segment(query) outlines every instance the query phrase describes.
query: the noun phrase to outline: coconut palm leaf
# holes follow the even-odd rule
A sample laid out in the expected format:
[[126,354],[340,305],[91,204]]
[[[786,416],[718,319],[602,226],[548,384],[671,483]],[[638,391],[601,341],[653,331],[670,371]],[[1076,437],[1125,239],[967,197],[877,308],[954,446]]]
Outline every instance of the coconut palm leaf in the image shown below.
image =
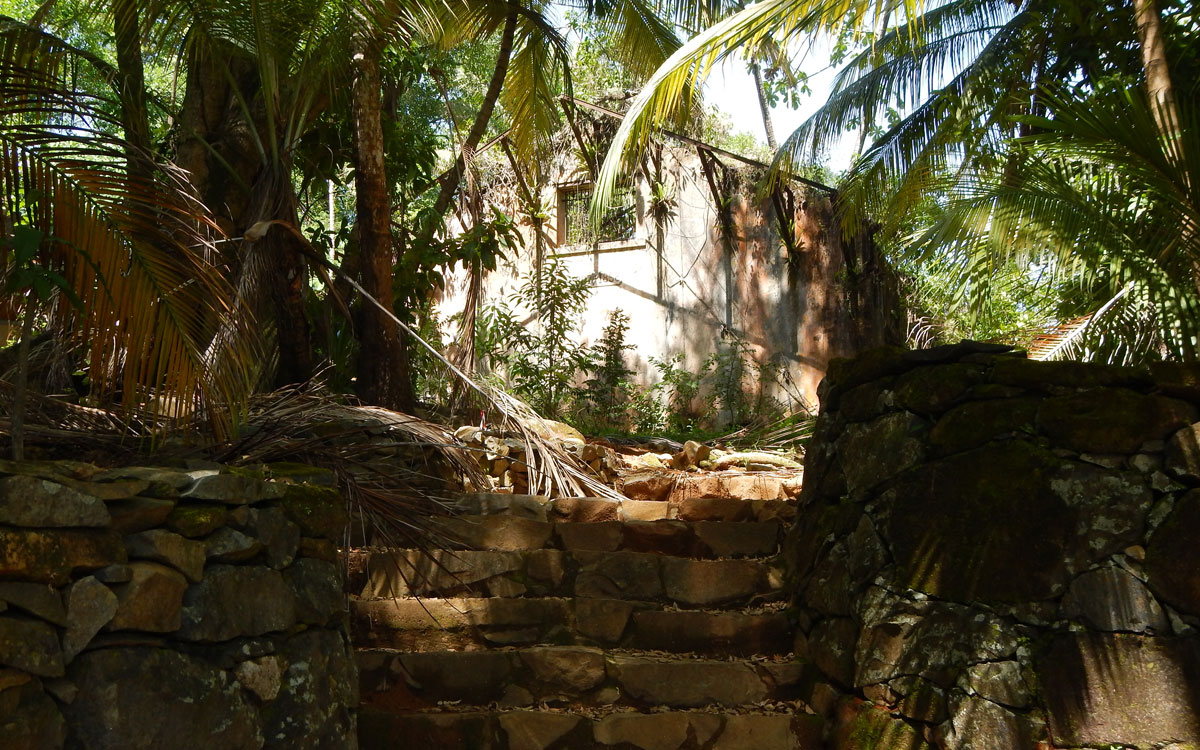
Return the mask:
[[75,54],[75,49],[43,32],[33,33],[21,24],[0,22],[0,217],[5,237],[18,225],[32,227],[44,237],[37,263],[65,279],[78,301],[78,309],[62,295],[53,310],[52,324],[84,351],[94,396],[104,400],[119,398],[126,407],[162,417],[180,417],[198,410],[210,415],[217,430],[226,431],[248,393],[250,355],[241,336],[232,334],[216,352],[210,347],[215,331],[224,321],[237,321],[231,331],[243,331],[249,322],[209,258],[213,256],[213,229],[204,207],[189,198],[180,175],[164,164],[153,179],[130,176],[126,163],[127,144],[114,135],[121,125],[106,113],[114,111],[113,100],[76,91],[73,83],[78,67],[92,62]]
[[746,49],[758,49],[768,40],[782,41],[800,39],[809,34],[849,26],[856,29],[874,23],[876,18],[902,8],[907,18],[916,18],[922,4],[916,0],[762,0],[720,21],[678,49],[651,77],[633,102],[613,141],[599,175],[593,201],[593,218],[598,221],[614,192],[621,172],[634,169],[653,132],[672,120],[689,102],[692,91],[725,58]]
[[[1195,359],[1200,332],[1200,296],[1194,274],[1200,263],[1200,197],[1196,191],[1200,140],[1195,102],[1179,103],[1180,132],[1163,136],[1154,125],[1153,108],[1138,94],[1123,92],[1096,96],[1082,102],[1048,90],[1044,95],[1056,114],[1054,118],[1025,118],[1041,132],[1016,141],[1020,150],[1002,172],[975,170],[961,178],[943,216],[915,243],[926,250],[949,248],[971,262],[984,263],[1005,259],[1044,263],[1059,280],[1073,279],[1086,288],[1102,282],[1111,297],[1128,285],[1128,298],[1117,307],[1131,312],[1153,309],[1152,326],[1164,352],[1176,358]],[[1087,328],[1099,335],[1107,322],[1117,323],[1130,318],[1110,313],[1093,321]]]

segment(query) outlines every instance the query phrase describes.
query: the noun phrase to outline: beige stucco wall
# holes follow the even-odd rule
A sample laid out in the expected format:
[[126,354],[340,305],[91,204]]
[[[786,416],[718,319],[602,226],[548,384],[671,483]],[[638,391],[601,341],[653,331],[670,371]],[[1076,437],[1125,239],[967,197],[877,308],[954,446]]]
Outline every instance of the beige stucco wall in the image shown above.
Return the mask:
[[[548,246],[545,255],[560,257],[574,276],[592,278],[592,292],[580,337],[585,347],[598,339],[613,309],[622,309],[632,321],[627,341],[635,347],[628,358],[644,385],[658,379],[648,357],[667,358],[682,352],[689,367],[697,369],[730,333],[747,342],[759,360],[779,363],[785,387],[773,386],[769,394],[793,405],[817,405],[816,388],[831,357],[848,355],[867,347],[896,341],[888,315],[872,308],[891,308],[895,296],[887,294],[872,242],[851,244],[851,253],[845,253],[826,197],[797,189],[796,227],[802,250],[792,260],[779,234],[772,203],[745,197],[747,186],[733,203],[734,242],[722,240],[718,211],[695,150],[664,149],[662,181],[670,185],[677,206],[660,234],[653,218],[646,213],[650,192],[648,181],[640,175],[636,181],[638,223],[634,240],[593,246]],[[536,253],[531,230],[525,227],[526,248],[484,281],[484,301],[511,298],[533,266]],[[440,308],[444,320],[462,307],[465,285],[461,276]],[[584,182],[588,175],[564,163],[557,164],[555,185]],[[557,217],[558,189],[550,186],[540,197]],[[848,261],[866,273],[847,273]],[[546,233],[553,243],[558,233],[553,225]],[[878,318],[879,325],[865,325],[867,318]]]

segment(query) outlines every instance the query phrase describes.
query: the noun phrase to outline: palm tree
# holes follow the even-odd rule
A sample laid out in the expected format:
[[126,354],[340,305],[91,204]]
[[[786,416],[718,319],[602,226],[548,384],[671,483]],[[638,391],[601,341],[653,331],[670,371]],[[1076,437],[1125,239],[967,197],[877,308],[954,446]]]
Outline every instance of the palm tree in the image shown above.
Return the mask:
[[[1098,164],[1125,166],[1121,161],[1096,162],[1107,150],[1093,151],[1097,142],[1067,137],[1081,120],[1073,107],[1103,87],[1143,81],[1151,100],[1149,121],[1133,118],[1141,124],[1140,146],[1162,147],[1167,158],[1182,159],[1186,140],[1171,87],[1163,23],[1152,0],[1135,0],[1132,6],[1094,2],[1065,5],[1038,0],[953,0],[928,8],[905,7],[890,27],[844,66],[825,105],[785,141],[776,158],[775,176],[814,156],[854,124],[866,124],[872,113],[888,105],[902,113],[856,162],[839,187],[844,230],[854,233],[865,216],[879,218],[886,233],[903,226],[911,209],[929,194],[957,193],[949,216],[930,237],[949,243],[954,235],[949,226],[957,221],[964,232],[953,248],[981,248],[981,226],[999,233],[1001,213],[979,214],[988,201],[1029,191],[1022,209],[1003,218],[1027,224],[1006,229],[1026,238],[1040,235],[1043,249],[1050,248],[1047,230],[1062,228],[1061,216],[1035,216],[1036,195],[1057,184],[1063,204],[1094,201],[1092,215],[1112,207],[1101,201],[1103,178],[1089,185],[1054,179],[1044,169],[1104,171]],[[595,210],[599,210],[623,164],[643,145],[652,128],[671,112],[684,70],[704,73],[739,46],[767,37],[784,44],[814,30],[854,26],[900,9],[897,4],[764,1],[720,22],[682,49],[652,79],[629,112],[602,169]],[[1163,269],[1176,259],[1126,256],[1120,272],[1112,273],[1111,263],[1134,249],[1111,234],[1109,247],[1077,252],[1070,264],[1060,255],[1057,267],[1130,282],[1133,269],[1142,269],[1141,288],[1184,282],[1186,277]],[[1027,139],[1044,130],[1082,149],[1073,163],[1062,145],[1048,163],[1030,162],[1032,152],[1045,157],[1048,141]],[[1060,249],[1082,238],[1063,228],[1054,245]],[[1130,184],[1149,184],[1145,169],[1125,175]],[[826,14],[833,8],[851,11],[850,20],[840,22]],[[1176,175],[1188,186],[1188,166],[1180,160]],[[963,226],[967,210],[974,211],[975,226]],[[1169,228],[1176,235],[1190,231],[1187,223]],[[1012,239],[997,233],[994,247]],[[1190,303],[1179,301],[1174,320]],[[963,253],[979,269],[979,256]],[[1185,287],[1174,294],[1181,299],[1191,294]]]
[[48,286],[14,291],[26,321],[33,320],[32,306],[47,302],[42,312],[50,330],[84,351],[94,397],[103,402],[118,398],[128,407],[156,416],[179,417],[198,409],[210,416],[219,433],[227,433],[234,413],[248,394],[254,370],[246,339],[250,319],[216,266],[213,226],[205,209],[190,196],[184,174],[116,134],[128,123],[110,113],[121,111],[121,92],[111,89],[82,94],[75,89],[81,71],[87,70],[119,89],[127,84],[103,61],[43,31],[0,16],[0,244],[4,244],[7,274],[21,270],[11,263],[18,239],[37,237],[36,254],[21,261],[55,283],[61,293],[51,294]]

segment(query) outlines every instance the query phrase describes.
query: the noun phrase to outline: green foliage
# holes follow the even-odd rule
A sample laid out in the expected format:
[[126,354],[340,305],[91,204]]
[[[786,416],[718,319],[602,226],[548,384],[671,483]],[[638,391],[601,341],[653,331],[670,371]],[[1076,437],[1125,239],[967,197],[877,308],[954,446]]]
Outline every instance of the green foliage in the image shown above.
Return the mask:
[[580,401],[586,406],[587,419],[594,423],[597,429],[604,431],[625,431],[631,426],[630,409],[634,387],[629,379],[635,372],[626,365],[626,352],[636,348],[624,342],[629,328],[629,318],[621,309],[612,311],[600,338],[591,348],[586,369],[592,376],[585,382]]
[[551,257],[540,269],[536,269],[526,276],[516,296],[517,303],[532,313],[530,320],[533,326],[526,326],[507,300],[482,307],[476,327],[476,349],[484,366],[500,377],[519,395],[524,398],[541,414],[552,417],[566,416],[575,397],[575,380],[590,362],[587,350],[578,341],[580,322],[590,291],[590,280],[572,277],[560,260]]
[[697,373],[684,368],[685,358],[683,354],[677,354],[667,359],[658,359],[650,356],[650,361],[659,373],[660,381],[656,387],[666,395],[666,426],[670,433],[687,433],[692,431],[713,415],[711,402],[702,407],[697,406],[704,377],[711,371],[711,360],[706,360]]

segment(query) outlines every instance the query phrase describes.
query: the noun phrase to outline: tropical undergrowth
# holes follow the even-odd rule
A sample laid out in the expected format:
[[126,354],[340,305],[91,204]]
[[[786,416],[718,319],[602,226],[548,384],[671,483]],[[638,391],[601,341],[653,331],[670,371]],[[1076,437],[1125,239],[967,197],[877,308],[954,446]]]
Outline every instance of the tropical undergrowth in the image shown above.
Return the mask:
[[[496,384],[504,386],[546,416],[568,422],[587,434],[655,434],[676,437],[712,437],[749,424],[776,424],[795,411],[807,416],[796,397],[783,400],[771,394],[789,392],[785,371],[772,362],[760,362],[749,344],[732,332],[724,333],[711,354],[691,367],[684,354],[641,359],[628,339],[632,321],[622,309],[611,310],[600,336],[586,345],[581,334],[590,291],[588,280],[572,277],[561,262],[551,258],[538,270],[526,275],[513,299],[482,305],[476,328],[476,348],[480,367]],[[636,362],[647,361],[646,378],[639,378]]]

